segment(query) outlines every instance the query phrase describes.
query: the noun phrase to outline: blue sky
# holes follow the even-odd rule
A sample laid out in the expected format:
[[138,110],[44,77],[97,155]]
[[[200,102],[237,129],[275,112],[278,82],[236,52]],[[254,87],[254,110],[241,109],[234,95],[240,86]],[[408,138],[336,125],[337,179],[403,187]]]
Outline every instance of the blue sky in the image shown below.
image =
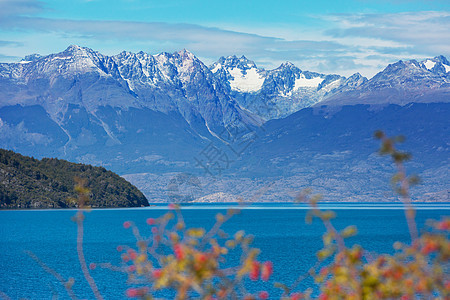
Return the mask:
[[178,51],[186,48],[209,65],[221,56],[234,55],[244,55],[256,62],[258,66],[271,69],[289,60],[304,70],[350,75],[356,71],[370,77],[387,65],[400,59],[420,59],[443,54],[450,59],[450,1],[433,0],[419,1],[396,0],[386,1],[353,0],[339,1],[311,0],[281,0],[277,1],[255,0],[226,1],[202,0],[168,0],[162,1],[143,0],[0,0],[0,62],[18,62],[23,56],[33,53],[46,54],[63,51],[70,43],[88,47],[110,56],[124,50],[136,52],[143,51],[153,54]]

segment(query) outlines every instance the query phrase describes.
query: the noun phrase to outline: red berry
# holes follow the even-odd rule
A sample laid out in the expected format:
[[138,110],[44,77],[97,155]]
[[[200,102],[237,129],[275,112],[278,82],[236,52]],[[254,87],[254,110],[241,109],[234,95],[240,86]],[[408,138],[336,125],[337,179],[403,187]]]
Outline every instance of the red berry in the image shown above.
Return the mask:
[[126,229],[130,228],[131,226],[131,222],[130,221],[126,221],[123,223],[123,227]]
[[259,293],[259,298],[262,299],[268,299],[269,295],[267,291],[262,291],[260,292]]
[[154,278],[158,278],[161,277],[162,273],[161,269],[155,269],[154,271],[153,269],[152,275]]
[[327,294],[323,294],[323,293],[319,295],[319,299],[322,300],[328,300],[329,298]]
[[92,271],[93,270],[96,268],[96,264],[94,263],[90,263],[89,267]]
[[135,250],[131,249],[129,249],[128,252],[129,257],[133,260],[135,260],[137,258],[137,254]]
[[251,270],[249,276],[251,280],[256,281],[258,278],[259,277],[260,265],[257,261],[253,261],[252,263]]
[[176,244],[174,248],[174,252],[176,257],[178,260],[182,260],[184,257],[184,252],[182,248],[183,247],[178,244]]
[[271,275],[273,271],[273,266],[272,262],[268,261],[264,263],[261,270],[261,276],[262,280],[267,281]]
[[150,225],[154,225],[155,223],[155,219],[153,218],[148,218],[146,221],[147,224]]
[[445,220],[438,223],[437,228],[437,229],[442,230],[449,230],[450,228],[450,218],[449,220]]
[[302,296],[302,294],[300,293],[295,293],[291,295],[290,299],[293,300],[300,300]]
[[133,265],[132,265],[128,267],[128,272],[134,272],[136,269],[137,268]]
[[130,298],[138,297],[139,295],[140,294],[138,289],[133,288],[129,288],[126,292],[126,296]]
[[207,257],[206,255],[202,253],[203,254],[198,255],[197,260],[201,263],[205,263],[207,261]]

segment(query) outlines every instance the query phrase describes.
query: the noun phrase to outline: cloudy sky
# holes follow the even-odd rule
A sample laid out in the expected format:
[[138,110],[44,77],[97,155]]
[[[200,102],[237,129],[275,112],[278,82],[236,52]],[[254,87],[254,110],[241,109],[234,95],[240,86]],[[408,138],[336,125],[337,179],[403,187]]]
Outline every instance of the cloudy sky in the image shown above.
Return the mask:
[[421,59],[442,54],[450,59],[450,0],[438,0],[411,1],[405,0],[343,0],[307,0],[144,0],[0,0],[0,62],[16,62],[26,55],[33,53],[48,54],[62,51],[72,44],[89,47],[104,54],[113,55],[125,50],[134,52],[143,51],[153,54],[178,51],[184,48],[192,52],[207,64],[214,62],[221,56],[244,55],[256,62],[258,66],[271,69],[288,60],[305,70],[348,75],[357,72],[370,77],[387,65],[400,59]]

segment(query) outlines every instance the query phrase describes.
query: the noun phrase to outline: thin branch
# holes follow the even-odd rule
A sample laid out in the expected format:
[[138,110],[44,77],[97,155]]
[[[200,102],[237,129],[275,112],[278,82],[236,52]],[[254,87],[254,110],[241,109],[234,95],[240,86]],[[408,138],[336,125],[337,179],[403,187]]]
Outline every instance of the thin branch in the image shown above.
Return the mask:
[[0,290],[0,295],[1,299],[6,300],[10,300],[11,298],[6,294],[1,291]]
[[[63,276],[53,269],[48,266],[37,257],[33,252],[29,251],[24,251],[35,261],[36,261],[43,270],[48,273],[54,277],[63,285],[67,292],[70,298],[73,299],[77,300],[78,299],[74,293],[70,285],[69,286],[69,281],[64,278]],[[10,298],[5,298],[8,299]]]
[[90,274],[88,269],[84,255],[83,247],[83,243],[84,229],[83,223],[84,215],[81,209],[77,214],[76,220],[77,224],[77,249],[78,257],[83,274],[95,296],[99,300],[103,300],[103,298],[99,291],[97,286],[94,280]]
[[399,173],[401,177],[401,191],[402,201],[405,206],[405,215],[412,242],[414,243],[418,238],[418,231],[414,215],[414,209],[412,205],[411,200],[409,193],[409,188],[410,188],[408,179],[404,166],[401,162],[397,162],[396,165]]

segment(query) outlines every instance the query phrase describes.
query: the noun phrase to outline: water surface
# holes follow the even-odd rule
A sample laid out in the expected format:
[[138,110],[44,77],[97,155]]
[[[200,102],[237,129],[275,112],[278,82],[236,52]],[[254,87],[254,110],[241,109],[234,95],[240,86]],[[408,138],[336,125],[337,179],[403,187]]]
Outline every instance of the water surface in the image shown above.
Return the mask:
[[[0,211],[0,290],[13,299],[25,298],[32,299],[49,299],[56,295],[60,300],[68,298],[64,290],[56,279],[42,270],[24,251],[31,251],[47,264],[66,278],[74,277],[76,281],[74,289],[79,297],[93,299],[82,276],[76,254],[76,224],[70,220],[76,211],[70,210],[30,210],[26,211]],[[323,225],[317,221],[310,225],[305,224],[306,206],[287,204],[254,204],[243,209],[240,214],[233,217],[224,227],[226,232],[232,234],[241,229],[255,236],[254,246],[261,249],[260,261],[272,260],[274,264],[274,273],[273,280],[289,284],[298,275],[308,270],[316,261],[315,254],[322,246],[321,237],[324,231]],[[343,228],[352,224],[358,227],[359,235],[348,240],[348,244],[357,243],[372,251],[387,253],[392,253],[392,244],[396,241],[409,242],[409,236],[403,210],[399,204],[369,204],[348,203],[339,205],[325,204],[326,208],[335,209],[338,215],[334,223],[337,228]],[[149,228],[144,221],[150,217],[159,217],[167,211],[166,205],[140,209],[117,209],[95,210],[88,213],[85,223],[85,255],[88,262],[109,262],[119,265],[120,256],[116,249],[117,245],[127,245],[134,246],[135,240],[130,231],[122,227],[123,221],[133,220],[145,235],[150,235]],[[127,287],[125,275],[105,269],[97,269],[91,272],[98,284],[100,290],[106,299],[123,299]],[[224,212],[230,205],[203,204],[188,206],[182,209],[188,227],[211,227],[218,212]],[[450,204],[444,203],[435,205],[425,204],[418,205],[417,222],[422,229],[427,219],[438,219],[449,214]],[[275,293],[270,284],[252,287],[256,289],[263,288]]]

